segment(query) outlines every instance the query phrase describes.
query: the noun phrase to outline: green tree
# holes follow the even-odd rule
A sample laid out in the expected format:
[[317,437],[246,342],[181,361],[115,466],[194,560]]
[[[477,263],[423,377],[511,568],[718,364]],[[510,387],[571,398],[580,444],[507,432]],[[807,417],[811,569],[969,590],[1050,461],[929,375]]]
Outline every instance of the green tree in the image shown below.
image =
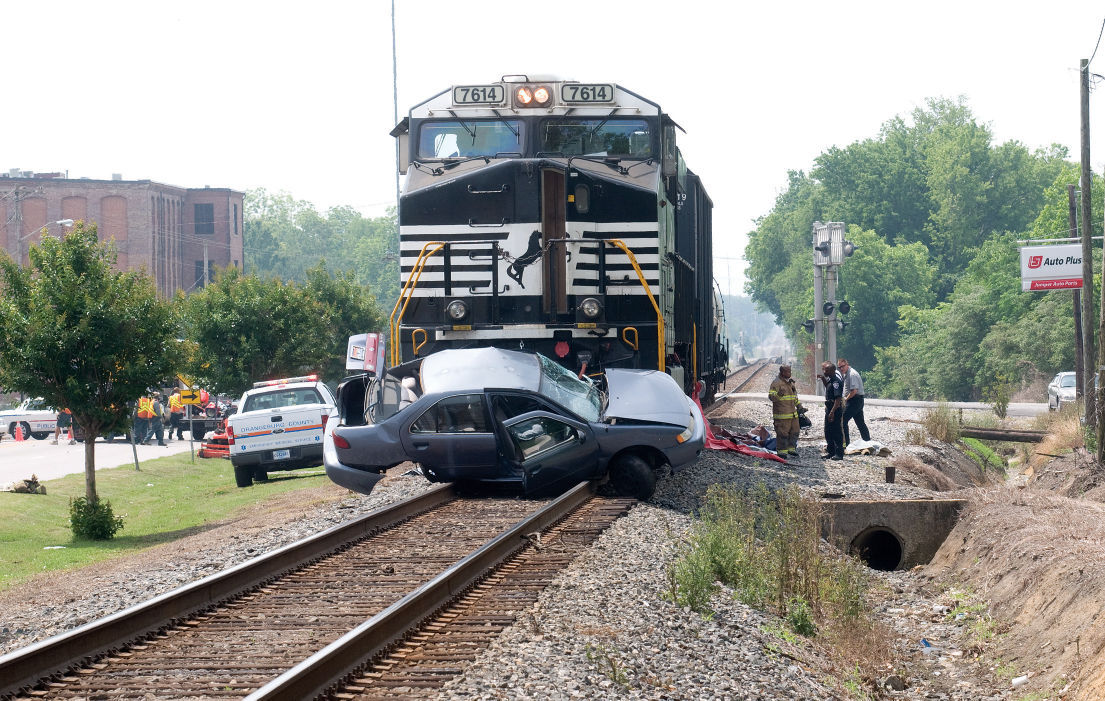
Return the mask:
[[325,353],[320,366],[324,378],[328,381],[336,381],[345,375],[345,358],[348,337],[356,333],[375,332],[383,330],[385,323],[383,313],[366,287],[357,284],[352,273],[329,274],[324,263],[307,271],[306,293],[320,308],[327,329],[320,338],[319,346]]
[[246,274],[232,267],[217,271],[214,283],[182,300],[185,311],[187,335],[193,346],[187,370],[201,385],[218,394],[239,395],[257,381],[320,371],[330,347],[329,339],[323,342],[329,327],[320,307],[301,286],[272,277],[263,279],[255,274]]
[[296,199],[286,192],[271,193],[263,189],[249,190],[245,198],[245,270],[264,276],[305,283],[308,278],[308,271],[322,263],[334,273],[349,273],[358,285],[368,287],[389,313],[399,293],[399,264],[397,218],[393,209],[384,217],[367,218],[349,206],[333,207],[321,215],[311,203]]
[[218,271],[215,283],[180,301],[185,311],[187,335],[191,348],[188,370],[204,387],[221,394],[238,395],[260,380],[317,373],[326,381],[335,381],[343,377],[346,345],[348,335],[382,330],[384,317],[371,294],[348,273],[331,274],[323,263],[306,271],[307,283],[286,282],[274,277],[264,278],[229,268]]
[[30,265],[24,268],[6,256],[0,262],[3,297],[0,301],[0,386],[44,398],[50,406],[69,408],[85,435],[86,502],[97,502],[95,471],[95,438],[128,422],[130,404],[163,378],[171,376],[180,358],[176,338],[179,322],[170,305],[158,298],[152,280],[143,272],[117,272],[113,267],[117,258],[112,246],[99,243],[95,224],[80,222],[61,240],[44,236],[40,245],[29,249]]

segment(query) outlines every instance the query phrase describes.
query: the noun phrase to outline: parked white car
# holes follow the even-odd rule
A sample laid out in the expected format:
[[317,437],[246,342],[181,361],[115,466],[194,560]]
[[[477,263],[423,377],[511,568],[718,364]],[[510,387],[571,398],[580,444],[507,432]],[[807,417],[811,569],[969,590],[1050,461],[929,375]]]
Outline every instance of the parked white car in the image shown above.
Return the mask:
[[1059,410],[1062,404],[1075,401],[1077,393],[1076,380],[1076,373],[1068,371],[1058,373],[1049,384],[1047,390],[1048,406],[1049,410]]
[[24,439],[32,437],[41,441],[50,436],[55,430],[57,414],[55,410],[47,406],[42,398],[25,399],[15,410],[0,411],[0,433],[15,437],[17,426],[21,426]]

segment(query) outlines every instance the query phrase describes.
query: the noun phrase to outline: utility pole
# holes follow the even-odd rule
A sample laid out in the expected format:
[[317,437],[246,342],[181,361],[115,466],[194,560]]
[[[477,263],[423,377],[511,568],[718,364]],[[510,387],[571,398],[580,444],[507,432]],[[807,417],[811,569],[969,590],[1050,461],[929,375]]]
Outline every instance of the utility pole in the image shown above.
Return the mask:
[[[1099,415],[1100,407],[1096,389],[1104,380],[1102,369],[1105,360],[1100,354],[1105,350],[1105,319],[1099,319],[1098,328],[1097,353],[1094,353],[1094,340],[1089,328],[1092,317],[1092,285],[1083,296],[1084,354],[1086,358],[1096,358],[1094,372],[1087,374],[1085,402],[1087,424],[1095,426],[1096,444],[1096,459],[1100,464],[1105,458],[1105,423]],[[1090,129],[1089,124],[1089,60],[1083,59],[1080,63],[1081,133],[1081,192],[1083,273],[1086,277],[1086,265],[1092,265],[1091,243],[1093,235],[1091,203]],[[1100,311],[1105,315],[1105,285],[1102,286],[1103,299],[1099,306]],[[1090,384],[1089,378],[1091,374],[1095,376],[1096,383]]]
[[[1084,397],[1088,394],[1086,381],[1083,346],[1083,331],[1081,307],[1081,290],[1075,288],[1073,292],[1073,315],[1075,327],[1075,366],[1077,395]],[[1076,190],[1076,185],[1068,185],[1068,218],[1070,230],[1069,234],[1072,239],[1079,237],[1079,228],[1077,223]],[[1087,295],[1092,295],[1092,260],[1087,241],[1082,241],[1082,265],[1083,285],[1087,290]],[[1087,274],[1091,275],[1087,282]]]

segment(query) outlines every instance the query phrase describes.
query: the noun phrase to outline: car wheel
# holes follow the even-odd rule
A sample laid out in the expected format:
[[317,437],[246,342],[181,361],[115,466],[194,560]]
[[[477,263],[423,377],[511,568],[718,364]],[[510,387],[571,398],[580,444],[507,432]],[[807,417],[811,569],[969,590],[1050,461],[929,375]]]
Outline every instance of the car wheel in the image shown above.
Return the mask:
[[648,500],[655,491],[656,475],[647,462],[635,455],[629,454],[619,457],[610,469],[610,483],[615,493],[620,496],[634,497],[641,500]]
[[268,476],[266,470],[261,468],[257,468],[253,474],[253,479],[258,482],[268,481]]
[[43,440],[47,438],[51,434],[48,432],[36,432],[31,435],[37,440]]
[[206,434],[206,431],[196,430],[192,430],[191,432],[193,440],[197,442],[202,442]]
[[23,435],[25,439],[29,439],[33,437],[33,434],[31,430],[30,424],[26,422],[21,422],[22,430]]
[[248,487],[252,485],[254,470],[248,466],[234,466],[235,480],[238,487]]

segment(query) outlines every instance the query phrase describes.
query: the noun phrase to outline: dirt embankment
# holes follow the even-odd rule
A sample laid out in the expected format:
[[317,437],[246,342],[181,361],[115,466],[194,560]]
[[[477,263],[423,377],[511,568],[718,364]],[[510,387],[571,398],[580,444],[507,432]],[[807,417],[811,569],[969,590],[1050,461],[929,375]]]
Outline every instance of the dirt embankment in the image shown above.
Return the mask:
[[1030,676],[1028,691],[1050,698],[1095,700],[1105,698],[1105,626],[1098,620],[1105,607],[1105,503],[1105,469],[1080,449],[1061,458],[1034,462],[1019,487],[987,487],[969,492],[970,505],[923,574],[935,580],[955,582],[988,602],[996,633],[985,651],[985,659]]

